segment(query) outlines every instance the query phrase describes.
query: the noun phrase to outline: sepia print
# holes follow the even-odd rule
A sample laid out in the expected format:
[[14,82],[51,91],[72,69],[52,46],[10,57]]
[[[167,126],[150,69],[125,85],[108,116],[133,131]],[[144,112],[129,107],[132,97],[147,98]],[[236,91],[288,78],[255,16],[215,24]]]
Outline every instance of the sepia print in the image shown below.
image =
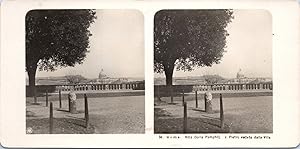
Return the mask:
[[26,134],[91,134],[95,133],[102,134],[117,134],[144,133],[145,129],[145,115],[144,100],[145,96],[144,65],[144,41],[143,14],[136,10],[106,10],[79,9],[75,10],[32,10],[27,13],[26,18]]
[[34,0],[7,0],[1,2],[0,21],[1,27],[0,74],[0,146],[6,148],[32,148],[81,147],[94,148],[104,147],[129,148],[147,147],[151,148],[170,147],[209,148],[255,148],[296,147],[300,141],[299,100],[299,61],[300,57],[299,44],[299,1],[283,2],[255,1],[245,3],[237,1],[197,1],[191,0],[167,1],[163,0],[117,1],[56,1]]
[[155,14],[154,23],[154,97],[154,133],[273,133],[273,117],[272,56],[272,26],[271,15],[266,10],[247,10],[214,9],[210,10],[161,10]]

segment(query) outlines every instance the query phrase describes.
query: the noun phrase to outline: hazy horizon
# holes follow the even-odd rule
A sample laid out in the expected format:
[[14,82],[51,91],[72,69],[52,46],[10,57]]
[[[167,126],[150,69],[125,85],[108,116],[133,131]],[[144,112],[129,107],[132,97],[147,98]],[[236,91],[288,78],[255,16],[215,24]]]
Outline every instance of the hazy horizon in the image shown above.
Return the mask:
[[[56,78],[65,77],[65,75],[61,75],[63,76],[39,76],[35,78]],[[131,79],[129,78],[139,79],[143,79],[144,81],[144,77],[108,77],[111,78],[128,78]],[[90,78],[88,77],[84,77],[87,79],[96,79],[99,77],[94,77]],[[28,79],[27,75],[26,78],[27,79]]]
[[[200,75],[196,75],[180,76],[175,76],[172,78],[182,78],[197,77],[201,77],[205,75],[206,74],[199,76]],[[62,76],[45,76],[35,77],[38,78],[49,78],[54,77],[52,78],[59,77],[65,77],[64,75]],[[144,79],[144,77],[109,77],[112,78],[131,78],[140,79]],[[224,77],[222,78],[229,79],[236,78],[236,76],[232,77],[225,77],[220,75],[218,76]],[[155,76],[154,78],[156,79],[161,78],[165,79],[165,76]],[[272,78],[272,76],[270,77],[255,77],[258,78]],[[86,78],[89,79],[96,79],[99,77],[94,77],[92,78]],[[213,75],[217,75],[219,74],[210,74]],[[245,76],[248,78],[252,78],[253,77],[249,77]],[[29,78],[27,77],[26,77],[27,79]],[[253,78],[255,78],[254,76]]]

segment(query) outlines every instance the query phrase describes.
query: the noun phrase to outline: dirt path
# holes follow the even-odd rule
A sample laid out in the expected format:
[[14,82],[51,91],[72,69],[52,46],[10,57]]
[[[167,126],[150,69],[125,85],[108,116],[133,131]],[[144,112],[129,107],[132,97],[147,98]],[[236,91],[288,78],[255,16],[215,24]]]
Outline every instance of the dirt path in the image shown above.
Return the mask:
[[[223,98],[224,110],[224,116],[225,122],[229,127],[231,133],[271,133],[273,129],[272,99],[272,96],[259,96],[255,97],[241,97]],[[195,100],[190,98],[194,98],[194,95],[185,97],[188,107],[188,118],[206,118],[214,120],[219,120],[219,98],[214,98],[212,102],[213,104],[213,109],[215,113],[211,114],[206,114],[208,113],[203,112],[204,108],[204,99],[198,100],[198,110],[195,110]],[[177,105],[163,104],[165,105],[154,106],[163,110],[167,113],[174,118],[183,118],[183,108],[182,104],[181,97],[175,97],[174,101]],[[162,98],[163,101],[169,102],[170,98]]]
[[[95,133],[102,133],[106,134],[117,133],[144,133],[145,123],[144,96],[126,96],[122,97],[114,97],[92,98],[88,98],[89,106],[90,124],[95,127]],[[67,100],[62,100],[62,109],[59,108],[59,103],[57,100],[53,101],[54,114],[54,118],[64,118],[73,119],[84,122],[84,103],[82,98],[78,98],[76,103],[78,114],[72,114],[68,112],[68,104]],[[49,107],[46,107],[44,101],[39,105],[33,105],[28,102],[26,108],[27,113],[26,120],[42,119],[49,118]]]
[[96,133],[120,133],[118,134],[127,133],[144,133],[145,129],[145,124],[144,96],[129,96],[125,97],[102,98],[95,98],[93,104],[90,105],[90,117],[91,121],[90,122],[94,125],[96,129]]

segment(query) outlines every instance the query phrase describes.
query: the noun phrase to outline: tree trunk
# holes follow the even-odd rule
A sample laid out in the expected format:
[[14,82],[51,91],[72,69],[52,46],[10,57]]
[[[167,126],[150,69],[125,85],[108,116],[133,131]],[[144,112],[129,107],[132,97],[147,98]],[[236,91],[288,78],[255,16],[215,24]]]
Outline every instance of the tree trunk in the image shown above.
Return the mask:
[[35,97],[36,99],[36,93],[35,80],[37,65],[33,65],[35,66],[31,66],[27,67],[27,71],[29,79],[29,91],[27,92],[29,97]]
[[173,77],[172,79],[173,76],[174,64],[170,64],[172,65],[165,66],[164,68],[166,79],[166,85],[169,86],[173,85]]

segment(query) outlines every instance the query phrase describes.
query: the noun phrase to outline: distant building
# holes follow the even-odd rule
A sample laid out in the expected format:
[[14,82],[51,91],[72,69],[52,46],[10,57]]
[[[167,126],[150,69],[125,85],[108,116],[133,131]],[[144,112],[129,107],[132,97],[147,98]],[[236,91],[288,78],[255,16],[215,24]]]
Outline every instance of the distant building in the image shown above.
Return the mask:
[[241,69],[239,69],[239,71],[237,73],[236,77],[237,79],[241,79],[245,78],[244,73],[243,75]]
[[105,77],[107,78],[103,78],[99,79],[99,78],[93,81],[95,82],[92,83],[103,84],[117,84],[126,83],[130,81],[126,78],[115,78]]
[[252,83],[261,83],[272,82],[272,78],[265,78],[261,77],[253,78],[249,78],[247,77],[243,74],[241,69],[239,69],[239,71],[237,73],[236,78],[232,79],[230,79],[226,82],[230,84],[235,83],[245,83],[243,84]]

